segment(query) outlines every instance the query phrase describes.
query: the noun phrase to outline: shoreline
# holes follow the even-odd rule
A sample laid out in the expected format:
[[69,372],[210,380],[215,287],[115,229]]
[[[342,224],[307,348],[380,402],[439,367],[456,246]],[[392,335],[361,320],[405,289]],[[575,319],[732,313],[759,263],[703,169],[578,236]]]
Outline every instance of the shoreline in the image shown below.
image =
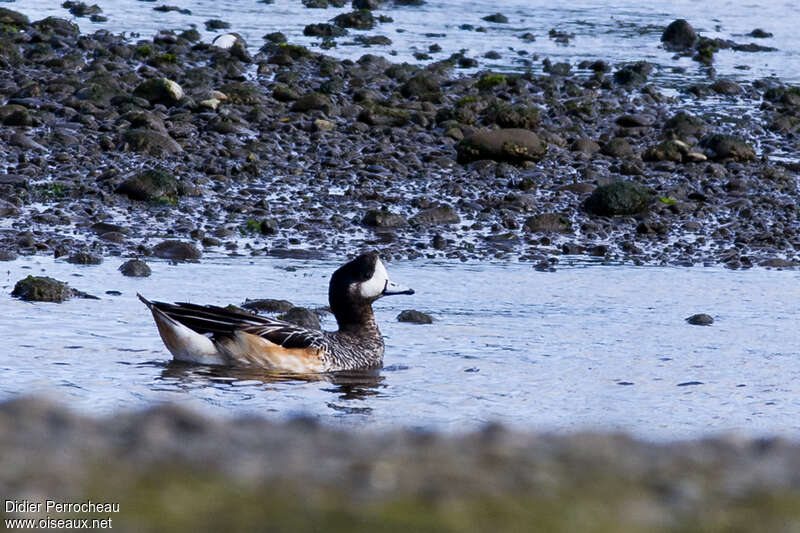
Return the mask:
[[[481,73],[457,78],[447,60],[423,68],[394,64],[369,54],[357,62],[336,60],[284,42],[268,42],[255,57],[237,45],[227,50],[196,42],[192,33],[161,32],[153,41],[132,43],[110,34],[79,35],[75,26],[61,19],[25,23],[19,18],[19,31],[5,34],[6,105],[2,107],[5,173],[1,176],[0,256],[32,254],[183,258],[201,256],[203,249],[250,255],[290,253],[296,248],[343,255],[371,246],[392,258],[517,259],[547,266],[563,254],[583,255],[636,264],[721,264],[733,269],[761,265],[787,269],[799,264],[797,162],[767,160],[767,154],[794,153],[799,110],[793,90],[774,80],[742,85],[726,80],[685,88],[733,102],[751,101],[754,116],[731,116],[732,125],[685,113],[679,99],[664,96],[647,79],[648,64],[635,62],[615,71],[600,61],[588,78],[566,65],[554,64],[549,75]],[[600,189],[622,181],[623,187],[605,196],[626,195],[621,205],[608,207],[609,197],[586,203]],[[181,250],[157,250],[161,241],[182,240]],[[181,92],[172,94],[162,78],[178,84]],[[514,154],[501,148],[510,141]]]

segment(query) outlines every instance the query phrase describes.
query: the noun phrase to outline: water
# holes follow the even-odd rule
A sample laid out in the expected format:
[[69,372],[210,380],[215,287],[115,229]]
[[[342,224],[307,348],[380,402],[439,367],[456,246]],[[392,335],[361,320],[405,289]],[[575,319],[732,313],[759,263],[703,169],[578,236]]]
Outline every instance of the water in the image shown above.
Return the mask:
[[[753,42],[778,48],[778,52],[752,53],[721,51],[715,57],[715,67],[719,74],[736,79],[750,80],[773,75],[794,83],[800,82],[800,49],[795,26],[800,17],[800,3],[787,1],[753,0],[746,3],[731,0],[711,3],[688,0],[643,2],[636,0],[620,0],[609,6],[607,2],[588,0],[570,2],[568,7],[554,7],[552,2],[513,0],[498,2],[479,0],[466,4],[459,0],[429,0],[424,6],[392,8],[390,4],[378,12],[395,19],[367,32],[351,31],[349,36],[338,39],[338,47],[324,52],[338,57],[356,59],[365,53],[384,55],[393,61],[418,63],[413,52],[427,52],[430,44],[437,42],[443,51],[432,55],[433,59],[443,59],[463,48],[468,56],[478,58],[482,68],[509,70],[540,69],[543,58],[575,64],[584,59],[603,59],[613,64],[644,59],[660,66],[655,78],[667,85],[670,80],[689,77],[704,81],[708,78],[697,63],[688,58],[674,60],[673,54],[660,48],[660,36],[664,27],[677,18],[686,18],[702,35],[745,43]],[[152,11],[153,7],[164,4],[134,0],[97,0],[109,22],[93,23],[87,18],[75,19],[84,33],[104,29],[117,33],[137,33],[148,39],[159,29],[185,29],[195,25],[208,43],[216,33],[205,31],[204,21],[214,18],[224,19],[256,49],[262,44],[262,35],[277,31],[285,32],[290,42],[318,46],[319,39],[302,36],[306,24],[326,22],[338,14],[350,10],[349,1],[346,8],[305,9],[299,0],[277,0],[271,6],[251,0],[171,0],[165,4],[191,10],[191,15],[174,12],[163,13]],[[38,20],[47,16],[72,17],[67,10],[51,0],[20,0],[7,6]],[[385,35],[394,42],[389,46],[374,46],[367,49],[353,42],[355,35]],[[565,46],[547,36],[552,28],[575,35]],[[493,24],[480,19],[499,10],[509,18],[509,24]],[[771,39],[755,39],[745,35],[756,28],[762,28],[774,34]],[[491,49],[502,54],[499,60],[484,59],[483,55]],[[459,28],[463,24],[487,28],[486,32],[467,31]],[[529,43],[518,38],[525,32],[534,33],[537,41]],[[685,67],[688,73],[675,76],[672,67]]]
[[[152,263],[153,275],[145,279],[124,278],[115,268],[123,261],[110,258],[101,266],[75,266],[40,256],[2,264],[0,337],[6,342],[0,357],[0,400],[30,392],[45,393],[72,407],[95,414],[173,401],[222,416],[255,413],[281,419],[303,413],[335,426],[376,428],[415,427],[461,432],[495,420],[525,429],[564,431],[591,429],[622,430],[650,439],[689,438],[730,430],[750,435],[800,436],[800,332],[800,272],[758,269],[736,272],[713,268],[678,268],[605,266],[582,263],[561,266],[556,273],[539,273],[526,264],[411,262],[389,264],[391,278],[416,288],[417,295],[386,298],[374,305],[386,342],[385,368],[381,372],[315,381],[278,379],[259,371],[227,370],[172,364],[147,311],[134,295],[137,291],[156,299],[224,305],[258,297],[286,298],[299,305],[318,306],[326,304],[327,280],[336,263],[268,258],[211,258],[199,264]],[[15,282],[29,274],[53,276],[103,299],[70,301],[62,304],[20,302],[9,296]],[[411,308],[429,312],[437,319],[433,325],[404,324],[394,319],[401,310]],[[716,317],[712,328],[686,325],[684,317],[703,311]],[[106,295],[106,290],[119,290],[120,296]],[[330,317],[323,325],[334,328]]]

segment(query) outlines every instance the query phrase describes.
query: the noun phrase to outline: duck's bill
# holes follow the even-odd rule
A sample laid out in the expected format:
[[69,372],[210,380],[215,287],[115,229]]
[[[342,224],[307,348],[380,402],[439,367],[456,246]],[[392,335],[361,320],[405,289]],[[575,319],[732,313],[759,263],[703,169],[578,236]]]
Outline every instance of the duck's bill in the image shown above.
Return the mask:
[[413,289],[397,284],[387,280],[385,287],[382,293],[382,296],[393,295],[401,295],[399,294],[411,295],[415,292]]

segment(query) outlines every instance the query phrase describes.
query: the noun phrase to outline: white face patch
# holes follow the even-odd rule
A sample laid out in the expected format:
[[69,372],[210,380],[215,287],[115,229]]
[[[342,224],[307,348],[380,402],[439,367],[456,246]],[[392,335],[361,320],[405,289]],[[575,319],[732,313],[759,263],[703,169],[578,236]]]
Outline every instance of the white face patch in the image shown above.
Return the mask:
[[371,278],[360,285],[360,295],[366,299],[372,299],[376,298],[382,294],[386,286],[388,279],[388,274],[383,264],[379,258],[376,261],[374,272]]
[[237,40],[237,36],[232,34],[224,34],[218,36],[213,40],[212,45],[219,48],[227,50],[233,47]]

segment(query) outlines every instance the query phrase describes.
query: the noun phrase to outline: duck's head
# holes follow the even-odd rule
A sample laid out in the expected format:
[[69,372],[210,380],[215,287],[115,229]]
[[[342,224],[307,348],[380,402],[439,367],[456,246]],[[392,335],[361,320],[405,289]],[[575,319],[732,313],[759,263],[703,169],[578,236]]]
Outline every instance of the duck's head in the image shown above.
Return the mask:
[[397,284],[390,281],[385,267],[376,251],[364,253],[337,269],[332,276],[329,287],[329,300],[331,308],[341,328],[351,324],[363,323],[368,320],[372,320],[371,303],[384,296],[401,294],[414,295],[414,290]]

